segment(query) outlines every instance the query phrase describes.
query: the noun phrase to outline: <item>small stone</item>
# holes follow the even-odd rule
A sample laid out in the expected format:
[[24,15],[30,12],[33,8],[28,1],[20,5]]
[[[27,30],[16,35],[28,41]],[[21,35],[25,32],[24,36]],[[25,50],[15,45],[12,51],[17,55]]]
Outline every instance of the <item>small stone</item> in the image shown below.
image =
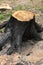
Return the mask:
[[40,12],[43,13],[43,11]]
[[25,65],[22,63],[18,63],[15,65]]

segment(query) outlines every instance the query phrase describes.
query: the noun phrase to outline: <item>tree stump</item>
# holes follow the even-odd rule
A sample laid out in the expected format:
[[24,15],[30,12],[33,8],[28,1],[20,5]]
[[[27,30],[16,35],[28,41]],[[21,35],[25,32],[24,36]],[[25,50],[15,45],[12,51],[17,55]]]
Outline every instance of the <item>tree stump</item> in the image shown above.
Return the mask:
[[3,11],[8,10],[12,10],[12,8],[8,5],[10,4],[0,4],[0,10]]
[[24,11],[21,10],[19,11],[15,11],[17,12],[13,13],[9,21],[6,22],[1,25],[0,24],[0,28],[1,28],[5,27],[5,31],[7,31],[9,28],[11,35],[10,39],[11,43],[11,47],[8,49],[7,54],[11,54],[16,48],[18,52],[21,53],[21,49],[20,51],[21,47],[22,40],[23,41],[24,41],[28,39],[41,40],[41,38],[39,34],[37,34],[43,30],[41,29],[40,25],[35,22],[35,17],[34,13],[33,13],[29,11],[26,11],[22,10]]

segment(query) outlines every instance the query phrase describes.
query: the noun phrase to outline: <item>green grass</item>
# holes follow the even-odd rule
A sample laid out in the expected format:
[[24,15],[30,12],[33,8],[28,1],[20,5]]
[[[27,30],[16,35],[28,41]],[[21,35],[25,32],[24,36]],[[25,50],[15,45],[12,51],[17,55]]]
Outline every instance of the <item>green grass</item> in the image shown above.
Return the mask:
[[16,12],[18,10],[23,10],[23,5],[19,5],[16,7],[15,8]]
[[43,2],[43,0],[40,1]]
[[12,1],[16,1],[18,0],[14,0]]
[[0,19],[1,21],[4,17],[4,15],[2,14],[0,14]]
[[0,29],[0,33],[2,33],[2,29]]
[[28,9],[30,8],[29,5],[25,5],[25,7],[24,5],[25,9],[29,10]]
[[31,1],[33,0],[29,0]]
[[11,16],[11,13],[7,13],[9,14],[6,14],[6,16]]
[[28,10],[30,8],[29,5],[18,5],[17,8],[16,6],[14,10],[16,11],[19,10],[23,10],[27,9]]
[[43,11],[43,7],[41,5],[39,8],[40,11]]

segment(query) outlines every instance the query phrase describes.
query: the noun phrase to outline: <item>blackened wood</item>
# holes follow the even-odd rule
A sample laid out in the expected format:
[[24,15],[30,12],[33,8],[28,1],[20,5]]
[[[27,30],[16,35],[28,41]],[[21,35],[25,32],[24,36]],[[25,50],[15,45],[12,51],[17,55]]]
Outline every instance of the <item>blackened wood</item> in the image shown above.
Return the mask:
[[4,46],[6,43],[7,41],[8,43],[8,39],[9,41],[11,34],[10,36],[10,32],[5,33],[1,38],[0,36],[0,48]]

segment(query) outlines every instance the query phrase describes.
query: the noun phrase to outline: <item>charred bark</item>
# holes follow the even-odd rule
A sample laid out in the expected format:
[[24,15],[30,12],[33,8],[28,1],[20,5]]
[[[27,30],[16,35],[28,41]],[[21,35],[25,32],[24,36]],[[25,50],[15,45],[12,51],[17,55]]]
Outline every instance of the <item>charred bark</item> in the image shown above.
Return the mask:
[[3,46],[7,43],[10,38],[11,34],[10,36],[10,32],[8,32],[4,34],[0,39],[0,50],[1,50]]
[[8,23],[8,21],[4,21],[1,25],[0,23],[0,29],[4,28],[4,26],[5,28]]

